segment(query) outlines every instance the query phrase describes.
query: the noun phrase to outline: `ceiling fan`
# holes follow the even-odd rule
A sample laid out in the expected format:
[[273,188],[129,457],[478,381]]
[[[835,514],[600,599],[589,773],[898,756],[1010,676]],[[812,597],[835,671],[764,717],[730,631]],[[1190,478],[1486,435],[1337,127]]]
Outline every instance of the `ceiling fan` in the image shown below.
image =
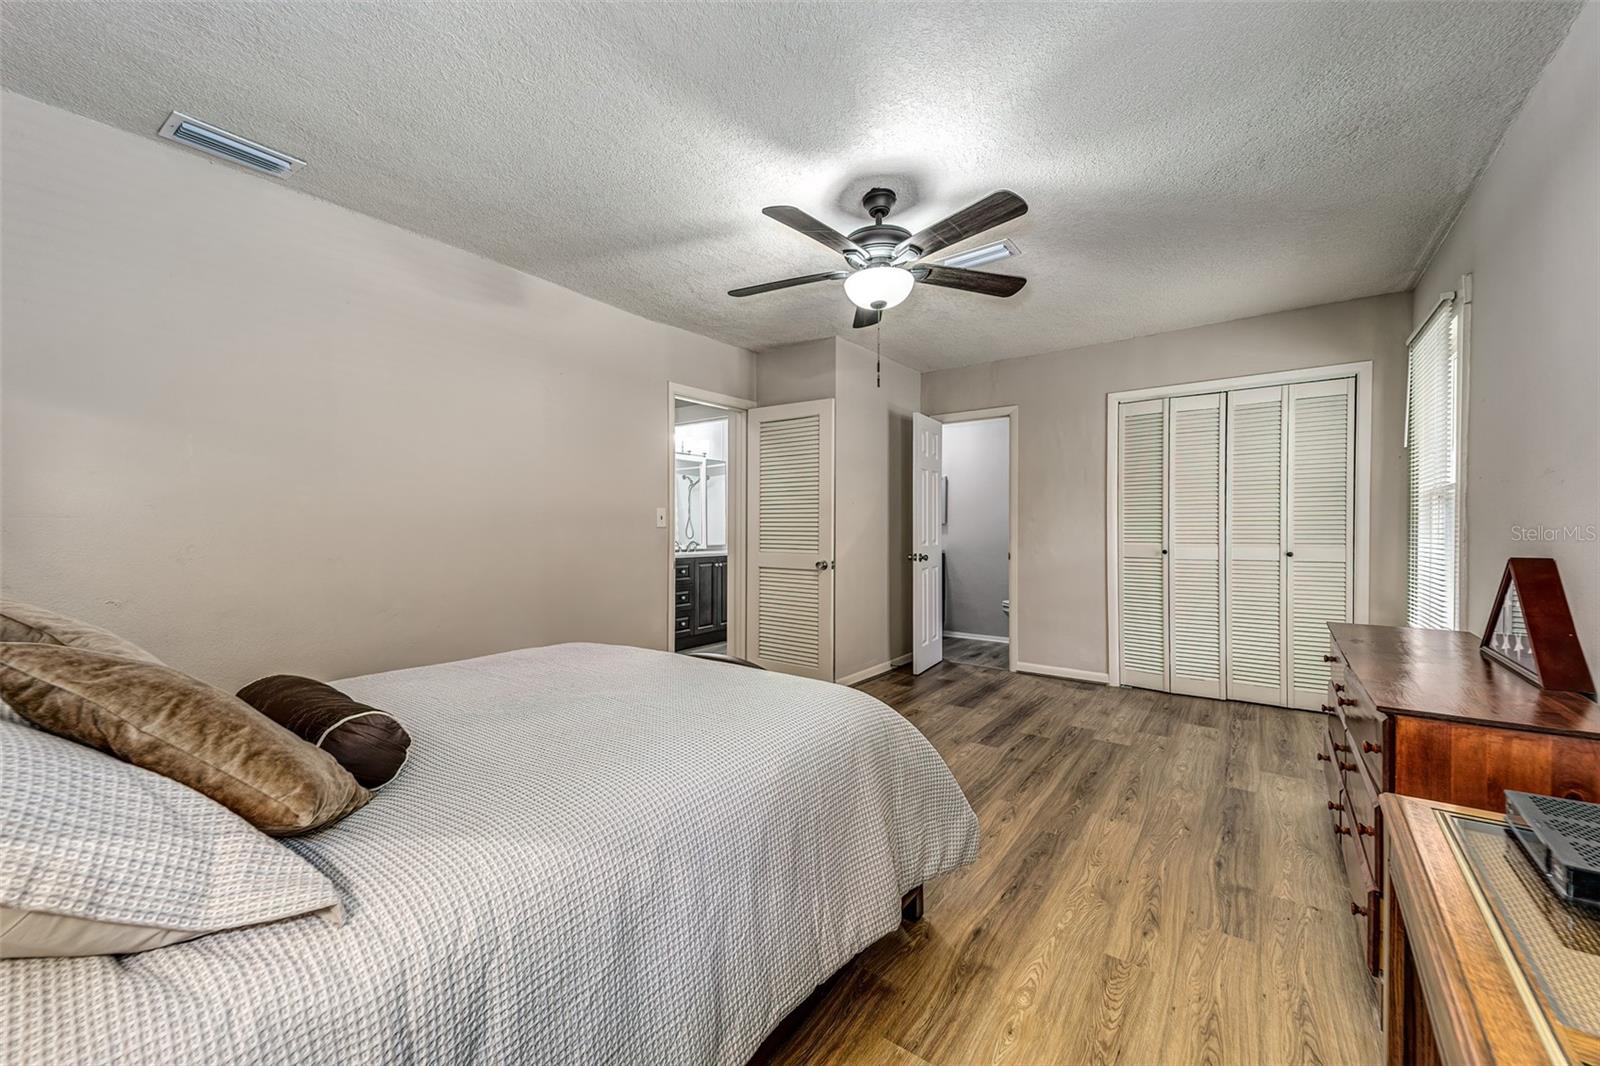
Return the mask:
[[853,326],[859,328],[877,324],[885,311],[905,300],[916,282],[1002,297],[1010,297],[1025,286],[1026,278],[961,268],[923,261],[926,256],[1026,213],[1029,207],[1016,193],[1000,190],[916,234],[885,221],[897,198],[891,189],[873,188],[863,196],[862,205],[874,221],[846,236],[794,206],[770,206],[761,212],[843,255],[849,269],[812,274],[730,290],[729,296],[741,297],[827,280],[843,280],[845,293],[857,307]]

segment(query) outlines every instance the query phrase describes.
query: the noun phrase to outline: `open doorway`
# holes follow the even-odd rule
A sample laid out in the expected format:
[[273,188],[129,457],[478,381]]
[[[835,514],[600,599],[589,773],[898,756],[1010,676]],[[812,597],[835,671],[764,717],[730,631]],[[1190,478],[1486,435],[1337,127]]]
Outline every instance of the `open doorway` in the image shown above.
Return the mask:
[[745,410],[754,405],[749,401],[676,385],[670,387],[671,429],[668,506],[669,604],[667,648],[680,653],[743,655],[744,494]]
[[1016,659],[1013,647],[1014,543],[1013,421],[1008,412],[982,413],[975,417],[943,415],[940,515],[943,559],[942,608],[944,658],[954,663],[1013,670]]

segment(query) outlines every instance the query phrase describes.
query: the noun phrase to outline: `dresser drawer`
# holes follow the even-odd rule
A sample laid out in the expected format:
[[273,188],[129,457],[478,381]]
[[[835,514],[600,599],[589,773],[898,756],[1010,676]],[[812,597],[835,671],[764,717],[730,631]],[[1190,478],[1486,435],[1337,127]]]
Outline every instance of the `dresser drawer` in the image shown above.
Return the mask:
[[1342,779],[1338,763],[1343,756],[1335,749],[1334,736],[1341,732],[1336,718],[1328,722],[1328,728],[1323,733],[1321,747],[1317,755],[1318,762],[1322,769],[1331,811],[1336,811],[1342,789]]
[[674,564],[674,573],[675,581],[680,584],[686,584],[692,580],[691,570],[693,565],[688,562],[678,562]]
[[1354,675],[1347,673],[1341,682],[1331,686],[1337,712],[1348,734],[1355,754],[1365,767],[1370,778],[1381,792],[1387,787],[1388,776],[1385,771],[1384,742],[1385,716],[1379,712]]
[[1334,830],[1339,843],[1347,881],[1350,901],[1349,912],[1357,925],[1365,961],[1370,975],[1377,976],[1381,973],[1381,894],[1367,867],[1348,809],[1353,804],[1348,796],[1341,794],[1341,805],[1347,809],[1334,813],[1338,820]]
[[1370,877],[1375,884],[1383,884],[1381,811],[1377,806],[1376,795],[1367,777],[1356,765],[1349,754],[1339,755],[1343,798],[1340,802],[1344,809],[1355,840],[1362,852]]
[[692,589],[688,588],[679,588],[675,590],[675,606],[686,606],[692,604]]
[[693,617],[685,610],[679,612],[675,619],[675,633],[682,633],[691,631],[693,627]]

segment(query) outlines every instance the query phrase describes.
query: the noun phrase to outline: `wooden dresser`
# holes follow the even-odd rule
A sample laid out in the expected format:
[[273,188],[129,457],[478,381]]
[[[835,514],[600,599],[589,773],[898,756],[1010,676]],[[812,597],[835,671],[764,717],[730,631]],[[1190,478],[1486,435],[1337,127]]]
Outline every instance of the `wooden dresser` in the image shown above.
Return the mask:
[[1382,975],[1384,835],[1377,795],[1390,792],[1492,811],[1503,811],[1506,789],[1600,802],[1600,704],[1576,695],[1547,693],[1479,654],[1479,638],[1466,632],[1331,623],[1330,680],[1324,711],[1329,715],[1327,734],[1317,758],[1325,771],[1331,827],[1340,846],[1351,895],[1351,912],[1360,929],[1367,964],[1374,977]]

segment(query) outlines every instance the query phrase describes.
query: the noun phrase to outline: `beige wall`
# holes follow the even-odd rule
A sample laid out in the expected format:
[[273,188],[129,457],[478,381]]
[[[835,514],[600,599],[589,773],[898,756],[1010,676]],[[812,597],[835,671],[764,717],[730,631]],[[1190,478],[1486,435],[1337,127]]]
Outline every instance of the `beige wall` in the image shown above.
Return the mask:
[[1405,554],[1405,472],[1401,451],[1405,369],[1404,341],[1409,330],[1410,298],[1403,293],[1279,313],[1073,350],[923,375],[922,411],[940,414],[1015,404],[1019,407],[1019,585],[1012,609],[1017,616],[1017,658],[1023,662],[1099,676],[1107,670],[1106,594],[1106,396],[1111,392],[1369,360],[1374,363],[1371,506],[1370,620],[1395,623],[1403,617]]
[[665,647],[668,620],[667,529],[654,528],[654,508],[668,505],[669,382],[753,397],[753,355],[636,317],[527,275],[300,194],[280,183],[8,94],[3,99],[3,324],[0,329],[4,440],[0,487],[0,577],[6,592],[113,628],[177,665],[227,687],[276,670],[329,678],[577,638]]
[[835,398],[835,677],[846,678],[910,653],[910,580],[904,558],[909,546],[911,414],[919,408],[922,375],[891,360],[882,359],[882,386],[878,385],[875,353],[859,345],[833,337],[763,351],[757,358],[757,399],[762,406],[827,398]]
[[1414,292],[1413,321],[1421,322],[1442,292],[1459,288],[1461,275],[1472,274],[1466,465],[1466,628],[1482,631],[1508,556],[1548,556],[1557,560],[1591,669],[1600,670],[1600,542],[1600,334],[1600,5],[1589,3],[1543,74]]
[[911,651],[910,625],[911,617],[909,564],[904,560],[910,544],[911,414],[920,408],[921,375],[891,360],[883,359],[881,388],[877,383],[874,352],[843,339],[837,342],[836,506],[835,523],[840,550],[836,586],[835,676],[843,678],[881,666]]
[[834,337],[777,347],[760,352],[756,358],[756,396],[760,404],[768,406],[836,397],[837,391],[837,343]]

